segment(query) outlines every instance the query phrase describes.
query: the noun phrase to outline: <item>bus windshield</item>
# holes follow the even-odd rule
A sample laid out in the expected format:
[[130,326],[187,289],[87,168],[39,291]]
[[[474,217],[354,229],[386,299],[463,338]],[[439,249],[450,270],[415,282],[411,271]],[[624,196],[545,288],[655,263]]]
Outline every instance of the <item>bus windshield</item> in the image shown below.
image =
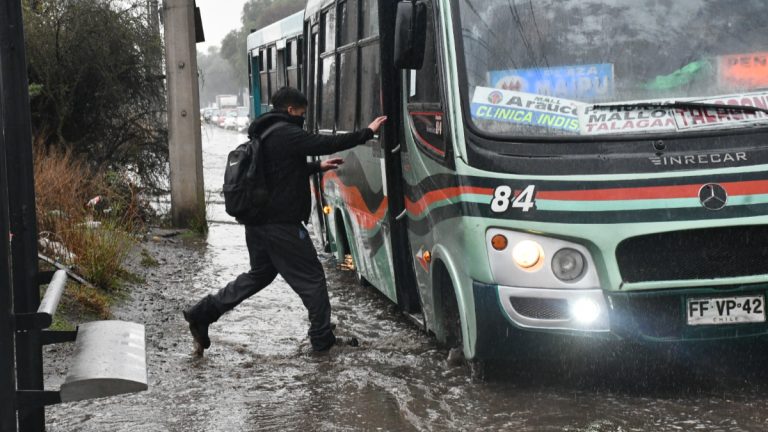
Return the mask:
[[[681,133],[692,131],[768,127],[768,41],[764,25],[768,20],[768,3],[764,0],[510,0],[460,0],[459,5],[469,116],[479,131],[518,137],[548,137],[658,133]],[[738,110],[738,106],[758,107],[764,110]]]

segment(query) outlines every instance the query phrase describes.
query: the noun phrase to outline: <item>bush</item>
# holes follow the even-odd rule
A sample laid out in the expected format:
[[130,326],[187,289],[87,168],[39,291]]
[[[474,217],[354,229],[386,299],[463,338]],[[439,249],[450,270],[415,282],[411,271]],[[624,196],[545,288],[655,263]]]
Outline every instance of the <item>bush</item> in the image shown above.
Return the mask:
[[37,214],[40,237],[43,241],[44,252],[70,265],[74,265],[78,272],[91,283],[105,290],[112,291],[118,288],[124,261],[133,245],[132,235],[143,227],[142,215],[146,213],[146,204],[139,201],[136,189],[130,182],[114,173],[107,175],[92,174],[87,164],[70,152],[52,150],[46,151],[39,145],[35,152],[35,181]]

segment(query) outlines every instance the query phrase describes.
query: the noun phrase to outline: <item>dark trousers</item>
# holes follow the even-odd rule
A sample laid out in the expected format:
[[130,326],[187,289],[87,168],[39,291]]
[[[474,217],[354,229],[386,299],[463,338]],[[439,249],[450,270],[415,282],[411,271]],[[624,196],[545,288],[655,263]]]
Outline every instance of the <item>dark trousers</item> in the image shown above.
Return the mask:
[[299,296],[307,309],[311,325],[308,332],[313,350],[320,351],[330,348],[336,342],[331,328],[330,317],[331,311],[327,289],[325,274],[307,230],[299,223],[291,224],[271,224],[245,227],[246,239],[250,260],[250,271],[240,275],[217,293],[207,296],[187,311],[193,319],[209,323],[214,322],[223,314],[269,285],[279,273]]

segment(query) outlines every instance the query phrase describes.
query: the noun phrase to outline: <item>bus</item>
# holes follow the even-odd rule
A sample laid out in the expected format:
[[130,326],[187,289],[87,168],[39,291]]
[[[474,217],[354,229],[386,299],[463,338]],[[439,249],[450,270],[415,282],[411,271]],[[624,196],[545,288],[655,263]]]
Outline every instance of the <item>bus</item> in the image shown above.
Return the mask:
[[284,86],[290,86],[301,89],[302,63],[303,20],[304,14],[302,10],[277,22],[249,34],[246,41],[247,53],[247,62],[249,81],[249,90],[251,98],[251,116],[254,118],[270,110],[269,97],[278,89]]
[[556,338],[588,337],[653,343],[756,338],[768,332],[765,309],[768,269],[768,42],[763,25],[768,17],[768,5],[763,1],[693,0],[649,3],[632,0],[417,0],[309,0],[303,13],[303,90],[309,98],[306,128],[316,133],[337,134],[363,127],[378,114],[390,117],[379,136],[342,154],[346,164],[313,179],[315,208],[313,224],[338,260],[350,254],[361,280],[369,283],[423,324],[444,345],[461,350],[468,361],[514,355],[518,340],[547,333]]

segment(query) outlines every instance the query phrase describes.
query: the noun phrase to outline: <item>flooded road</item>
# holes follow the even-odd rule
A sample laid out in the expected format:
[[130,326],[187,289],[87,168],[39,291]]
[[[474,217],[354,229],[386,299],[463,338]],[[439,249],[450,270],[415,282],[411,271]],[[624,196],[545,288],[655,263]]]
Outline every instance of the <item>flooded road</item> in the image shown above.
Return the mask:
[[[146,324],[150,391],[133,395],[59,405],[47,409],[48,431],[320,431],[443,431],[448,430],[581,431],[768,431],[768,349],[739,345],[701,347],[693,351],[671,346],[648,351],[634,346],[588,344],[581,340],[534,356],[532,361],[493,364],[488,382],[472,381],[467,367],[449,367],[445,352],[396,311],[392,304],[372,288],[359,287],[352,272],[339,270],[328,255],[320,254],[327,273],[337,335],[358,336],[362,347],[334,348],[329,356],[312,355],[306,335],[308,323],[301,301],[281,278],[211,326],[212,347],[201,360],[190,356],[191,342],[180,309],[246,271],[249,263],[242,228],[224,213],[219,192],[227,152],[246,137],[207,126],[204,130],[204,160],[211,226],[207,239],[198,242],[150,243],[144,245],[162,266],[146,270],[147,284],[135,287],[125,304],[115,308],[115,317]],[[57,388],[65,372],[61,363],[49,359],[57,353],[48,351],[48,387]]]

